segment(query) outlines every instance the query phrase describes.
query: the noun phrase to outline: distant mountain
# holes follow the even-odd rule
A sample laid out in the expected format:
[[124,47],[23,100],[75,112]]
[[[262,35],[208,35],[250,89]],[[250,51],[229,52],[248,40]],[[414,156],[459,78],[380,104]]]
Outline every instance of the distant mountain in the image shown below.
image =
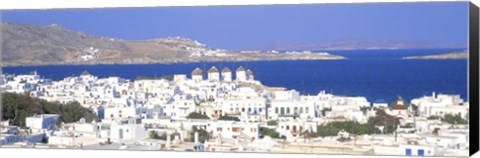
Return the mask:
[[420,56],[414,56],[404,57],[401,59],[468,59],[468,55],[469,56],[467,51],[464,51],[460,52],[455,52],[432,55]]
[[95,36],[90,35],[80,32],[75,32],[54,24],[46,26],[29,25],[8,23],[1,23],[2,35],[2,65],[49,65],[92,64],[137,64],[160,63],[194,62],[209,61],[239,61],[262,60],[328,60],[345,59],[344,57],[322,53],[293,53],[257,52],[234,52],[226,50],[211,48],[194,40],[177,37],[152,39],[148,40],[131,41],[114,38]]
[[252,47],[251,49],[262,50],[357,50],[378,49],[424,49],[447,48],[461,48],[466,46],[458,45],[432,44],[414,42],[394,41],[377,41],[355,40],[342,40],[328,43],[316,44],[287,43],[281,43],[266,45]]

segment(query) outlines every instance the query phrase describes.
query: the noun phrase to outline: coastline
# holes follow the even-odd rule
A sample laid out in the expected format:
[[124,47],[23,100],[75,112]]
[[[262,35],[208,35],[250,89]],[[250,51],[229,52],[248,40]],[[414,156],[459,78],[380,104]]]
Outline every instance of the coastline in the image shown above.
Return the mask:
[[432,55],[416,56],[412,56],[402,57],[403,60],[410,60],[414,59],[419,60],[459,60],[468,59],[469,55],[468,56],[468,51],[464,51],[466,52],[455,52],[439,54]]
[[77,63],[63,63],[41,64],[10,64],[12,63],[4,64],[0,64],[1,67],[20,67],[41,66],[71,66],[92,65],[143,65],[160,64],[164,65],[181,64],[205,63],[222,62],[246,62],[267,61],[265,62],[272,61],[303,61],[301,60],[307,61],[320,60],[318,61],[327,60],[325,61],[334,60],[348,60],[348,58],[341,56],[335,55],[331,55],[332,56],[331,58],[313,59],[267,59],[269,60],[262,59],[240,60],[217,60],[195,61],[176,61],[154,62],[134,62],[130,63],[118,62],[101,62],[95,63],[91,62]]

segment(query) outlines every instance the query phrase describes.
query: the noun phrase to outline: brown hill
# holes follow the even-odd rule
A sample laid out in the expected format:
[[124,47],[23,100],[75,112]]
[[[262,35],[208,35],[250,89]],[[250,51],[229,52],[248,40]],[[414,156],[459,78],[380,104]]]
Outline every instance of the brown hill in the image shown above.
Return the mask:
[[164,38],[147,40],[131,41],[113,38],[93,36],[80,32],[75,32],[54,24],[46,26],[29,25],[8,23],[1,23],[2,35],[2,65],[54,65],[87,64],[137,64],[160,63],[192,62],[209,61],[235,61],[258,60],[312,60],[335,59],[345,59],[339,56],[320,54],[298,55],[300,54],[278,54],[258,52],[254,53],[239,53],[222,50],[212,49],[193,40],[178,37],[170,38]]

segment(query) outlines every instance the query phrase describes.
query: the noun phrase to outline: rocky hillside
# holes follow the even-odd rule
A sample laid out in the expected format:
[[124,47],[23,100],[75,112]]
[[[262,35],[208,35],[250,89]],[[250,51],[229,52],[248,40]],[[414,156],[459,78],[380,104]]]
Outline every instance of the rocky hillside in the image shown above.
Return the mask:
[[253,52],[243,53],[211,48],[194,40],[177,37],[135,41],[131,41],[113,38],[93,36],[80,32],[75,32],[54,24],[46,26],[42,26],[7,23],[1,23],[2,35],[2,65],[8,65],[12,66],[23,65],[54,65],[77,64],[137,64],[160,63],[194,62],[209,61],[238,61],[261,60],[327,60],[344,59],[344,57],[322,53],[293,53]]

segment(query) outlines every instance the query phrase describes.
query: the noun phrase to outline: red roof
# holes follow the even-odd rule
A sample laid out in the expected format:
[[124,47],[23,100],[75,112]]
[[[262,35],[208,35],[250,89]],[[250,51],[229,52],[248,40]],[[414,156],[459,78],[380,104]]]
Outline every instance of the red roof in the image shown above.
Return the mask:
[[392,107],[392,109],[397,110],[404,110],[407,108],[405,106],[401,105],[396,105]]

